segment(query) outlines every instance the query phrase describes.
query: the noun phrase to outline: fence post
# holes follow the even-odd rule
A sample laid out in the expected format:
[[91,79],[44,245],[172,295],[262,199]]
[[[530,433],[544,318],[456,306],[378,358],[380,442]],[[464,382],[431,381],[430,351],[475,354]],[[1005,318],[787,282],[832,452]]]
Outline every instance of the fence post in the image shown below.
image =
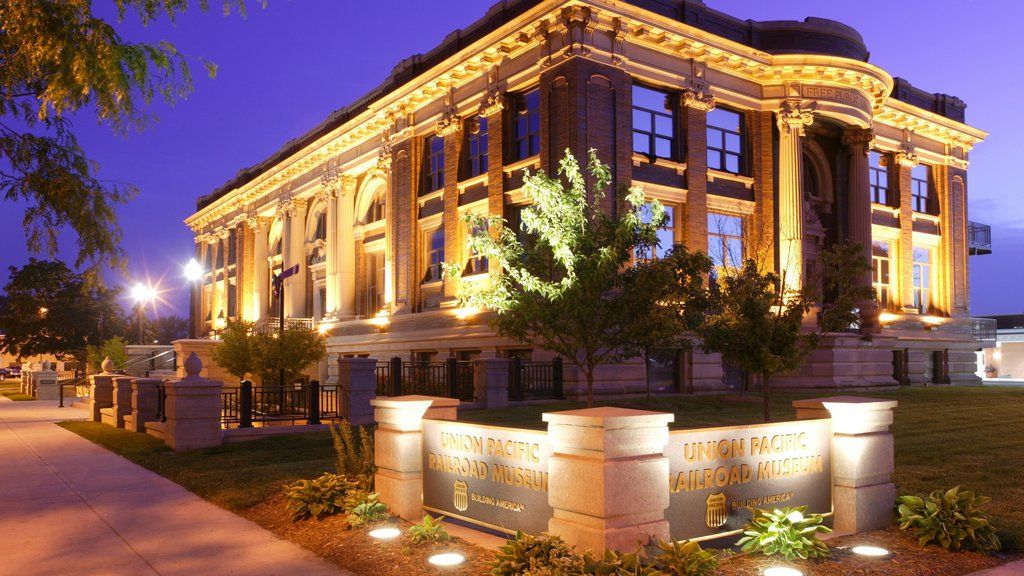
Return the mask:
[[563,368],[563,361],[562,357],[558,356],[553,359],[552,364],[553,392],[554,399],[564,399],[564,382],[563,377],[564,373]]
[[449,398],[457,398],[458,382],[458,360],[454,357],[447,357],[445,363],[445,371],[446,383],[445,396]]
[[403,363],[401,357],[393,357],[390,361],[391,394],[391,396],[395,397],[403,395],[402,388],[402,371]]
[[311,380],[308,387],[309,399],[308,399],[307,422],[310,425],[316,425],[320,424],[320,384],[318,380]]
[[524,399],[524,394],[522,376],[522,359],[515,355],[511,360],[510,381],[510,399],[513,400],[520,401]]
[[252,404],[253,397],[252,382],[247,380],[242,380],[240,387],[240,419],[239,428],[252,428]]

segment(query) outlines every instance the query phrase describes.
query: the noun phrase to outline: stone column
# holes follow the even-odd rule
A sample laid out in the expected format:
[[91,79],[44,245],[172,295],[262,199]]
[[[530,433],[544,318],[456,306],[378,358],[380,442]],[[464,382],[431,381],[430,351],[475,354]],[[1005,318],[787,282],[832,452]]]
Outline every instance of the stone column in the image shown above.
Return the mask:
[[218,319],[224,321],[215,329],[222,330],[229,316],[227,301],[228,301],[229,279],[228,269],[229,263],[228,253],[230,240],[230,231],[226,228],[222,228],[218,233],[217,249],[223,266],[218,271],[221,275],[221,281],[217,282],[218,290],[217,308],[219,311],[214,319],[216,324]]
[[896,492],[890,477],[894,470],[894,440],[889,428],[893,421],[893,413],[898,401],[853,397],[832,397],[794,401],[798,419],[832,418],[833,435],[833,482],[834,528],[839,533],[855,533],[885,528],[891,525]]
[[675,419],[672,414],[606,407],[543,414],[553,455],[549,459],[549,501],[555,511],[548,530],[581,549],[633,551],[639,542],[646,542],[653,537],[669,539],[669,526],[663,515],[669,504],[668,476],[669,463],[663,452],[669,438],[668,423]]
[[254,240],[253,275],[252,305],[250,320],[257,321],[268,315],[267,308],[269,286],[268,243],[269,226],[270,218],[255,216],[247,220],[247,225],[253,230]]
[[113,406],[113,384],[112,379],[114,375],[112,372],[115,367],[112,361],[107,356],[101,364],[102,373],[90,376],[90,395],[89,399],[90,415],[91,422],[102,422],[101,410],[105,408],[109,408]]
[[478,401],[485,407],[489,409],[505,407],[509,405],[509,360],[504,358],[479,358],[475,364],[474,383],[475,395]]
[[375,432],[375,463],[377,470],[375,477],[375,488],[379,493],[381,501],[388,505],[392,513],[404,519],[415,522],[422,519],[422,418],[456,420],[459,400],[424,396],[402,396],[391,398],[379,398],[372,401],[377,428]]
[[131,402],[132,394],[132,382],[134,378],[130,376],[115,376],[113,379],[113,399],[112,406],[108,409],[103,411],[102,422],[118,428],[124,428],[125,424],[124,417],[132,413],[132,406]]
[[181,451],[218,446],[222,444],[221,415],[221,395],[222,385],[220,381],[209,380],[201,377],[202,363],[194,351],[184,362],[185,377],[180,380],[167,382],[165,386],[167,395],[165,405],[167,420],[165,428],[165,441],[169,447],[176,451]]
[[[844,132],[843,143],[847,146],[849,162],[849,188],[848,217],[849,241],[860,245],[862,255],[870,266],[872,258],[872,213],[870,193],[869,164],[868,160],[874,138],[873,132],[869,129],[849,128]],[[869,300],[857,303],[861,311],[861,323],[862,333],[868,334],[873,332],[877,311],[873,302]],[[865,287],[872,287],[872,274],[869,266],[857,280],[859,285]]]
[[48,366],[48,362],[44,362],[42,369],[34,373],[33,385],[34,389],[33,394],[37,400],[59,400],[60,391],[57,372]]
[[682,96],[684,131],[686,142],[686,177],[687,185],[686,214],[686,233],[684,242],[689,251],[708,251],[707,163],[707,114],[715,108],[714,98],[699,88],[689,88],[684,90]]
[[132,380],[131,391],[131,417],[125,417],[125,428],[132,431],[145,433],[146,429],[145,424],[156,420],[159,389],[160,380],[136,378]]
[[898,303],[902,308],[902,312],[906,314],[917,314],[918,310],[914,307],[913,276],[913,217],[911,169],[920,162],[917,156],[910,147],[896,154],[897,170],[897,182],[899,194],[899,210],[900,238],[896,253],[898,281]]
[[337,272],[338,236],[341,231],[338,225],[338,209],[337,176],[325,172],[321,189],[318,193],[318,198],[326,205],[326,258],[325,269],[326,291],[326,301],[322,304],[325,318],[335,317],[338,306],[338,285]]
[[350,358],[338,357],[338,392],[347,397],[348,407],[346,419],[354,425],[372,425],[374,421],[374,410],[371,403],[376,396],[376,372],[377,360],[372,358]]
[[337,317],[342,320],[346,320],[354,318],[356,314],[356,273],[355,258],[356,254],[354,232],[356,218],[355,213],[355,205],[357,182],[356,176],[344,175],[341,180],[341,191],[338,200],[338,240],[335,253],[337,276]]
[[[444,174],[442,227],[444,232],[446,261],[459,263],[463,262],[463,249],[464,243],[460,242],[462,223],[458,210],[460,193],[458,187],[463,131],[463,121],[458,114],[453,89],[441,118],[435,129],[435,135],[444,139]],[[443,287],[443,300],[455,300],[457,282],[445,281]]]
[[504,113],[505,95],[498,82],[498,70],[496,66],[488,74],[489,87],[478,111],[479,117],[486,118],[488,134],[488,205],[489,215],[503,217],[505,201],[504,196]]
[[802,139],[805,127],[813,123],[813,115],[809,110],[802,108],[799,100],[788,100],[783,102],[781,109],[777,113],[777,122],[780,135],[778,174],[778,189],[779,271],[786,293],[791,293],[801,290],[803,286],[803,204],[802,177]]
[[296,199],[292,201],[292,212],[289,223],[291,230],[290,240],[291,248],[290,259],[286,260],[284,264],[285,269],[292,266],[298,265],[298,273],[286,280],[287,286],[285,290],[286,302],[286,317],[303,318],[311,315],[311,311],[306,310],[306,287],[308,272],[306,248],[306,229],[305,225],[307,201]]

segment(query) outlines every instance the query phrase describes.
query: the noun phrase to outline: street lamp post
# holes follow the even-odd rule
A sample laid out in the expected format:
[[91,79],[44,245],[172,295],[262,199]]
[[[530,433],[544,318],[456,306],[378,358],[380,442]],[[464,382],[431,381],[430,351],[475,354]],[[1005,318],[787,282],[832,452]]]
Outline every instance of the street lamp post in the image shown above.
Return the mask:
[[156,291],[153,287],[144,285],[140,282],[133,287],[131,294],[136,303],[137,307],[138,337],[138,344],[144,344],[143,332],[144,310],[145,303],[152,302],[156,297]]

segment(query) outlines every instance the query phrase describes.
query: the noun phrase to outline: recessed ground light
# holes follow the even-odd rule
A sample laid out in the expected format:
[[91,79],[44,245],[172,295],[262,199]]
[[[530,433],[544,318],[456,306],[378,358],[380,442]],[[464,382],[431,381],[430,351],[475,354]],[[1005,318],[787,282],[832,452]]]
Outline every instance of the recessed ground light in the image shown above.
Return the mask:
[[852,548],[852,552],[858,555],[876,557],[888,556],[890,552],[883,548],[872,546],[857,546]]
[[766,576],[803,576],[801,571],[788,567],[772,567],[764,570],[763,575]]
[[401,532],[398,528],[379,528],[369,532],[369,537],[380,540],[389,540],[400,536]]
[[444,553],[440,554],[434,555],[427,559],[429,563],[436,566],[441,566],[445,567],[458,565],[464,562],[465,559],[463,555],[456,553]]

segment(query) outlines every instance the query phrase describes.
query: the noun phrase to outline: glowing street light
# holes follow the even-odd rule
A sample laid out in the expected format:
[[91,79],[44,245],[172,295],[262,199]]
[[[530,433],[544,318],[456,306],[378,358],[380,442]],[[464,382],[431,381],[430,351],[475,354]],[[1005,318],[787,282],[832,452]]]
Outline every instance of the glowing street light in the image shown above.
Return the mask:
[[190,291],[189,339],[194,339],[196,336],[196,318],[199,314],[198,301],[198,290],[197,286],[203,277],[204,273],[203,267],[195,258],[191,258],[185,266],[183,270],[186,280],[191,284]]
[[137,306],[138,322],[138,344],[144,344],[143,330],[144,306],[148,303],[155,301],[158,295],[157,289],[152,286],[145,285],[140,282],[131,289],[131,296],[135,301]]
[[203,275],[203,269],[201,264],[193,257],[184,267],[184,275],[188,281],[195,282],[201,279]]

